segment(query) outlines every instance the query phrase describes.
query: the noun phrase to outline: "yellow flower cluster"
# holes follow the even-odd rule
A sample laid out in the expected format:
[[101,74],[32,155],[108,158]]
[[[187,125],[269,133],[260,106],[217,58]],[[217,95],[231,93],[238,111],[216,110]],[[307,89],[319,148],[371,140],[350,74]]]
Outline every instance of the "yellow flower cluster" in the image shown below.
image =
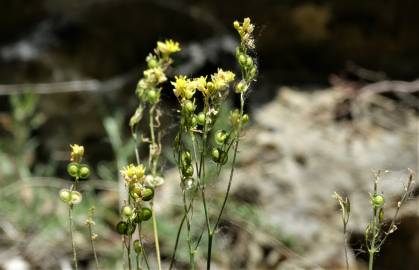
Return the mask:
[[185,76],[179,76],[175,77],[175,81],[170,83],[174,86],[174,94],[182,100],[188,100],[192,98],[196,90],[201,92],[208,97],[213,96],[217,93],[226,89],[229,85],[235,78],[235,74],[230,71],[225,71],[219,68],[216,74],[211,75],[211,79],[212,80],[208,81],[206,76],[202,76],[194,79],[190,79]]
[[180,51],[180,46],[178,42],[174,42],[173,40],[169,39],[170,40],[166,40],[163,42],[159,41],[158,43],[157,41],[157,50],[165,57],[166,57],[173,53]]
[[73,162],[77,162],[77,163],[81,162],[82,159],[84,154],[84,147],[76,144],[72,145],[70,145],[71,149],[71,156],[70,160]]
[[235,76],[235,75],[233,72],[229,71],[225,71],[221,69],[218,69],[217,73],[211,75],[211,81],[213,85],[215,91],[220,91],[226,89],[233,80],[234,82]]
[[196,87],[192,80],[188,78],[185,76],[175,76],[175,81],[170,83],[174,86],[174,94],[179,98],[183,100],[186,99],[191,99],[193,96],[195,92]]
[[250,49],[254,49],[255,45],[253,36],[254,26],[251,22],[250,18],[245,18],[242,24],[241,24],[237,21],[236,20],[233,24],[234,28],[237,30],[241,38],[242,43],[248,48]]
[[129,186],[129,184],[142,183],[144,180],[145,169],[144,165],[140,164],[139,165],[129,164],[130,165],[126,166],[120,171],[122,176],[123,176],[125,181]]

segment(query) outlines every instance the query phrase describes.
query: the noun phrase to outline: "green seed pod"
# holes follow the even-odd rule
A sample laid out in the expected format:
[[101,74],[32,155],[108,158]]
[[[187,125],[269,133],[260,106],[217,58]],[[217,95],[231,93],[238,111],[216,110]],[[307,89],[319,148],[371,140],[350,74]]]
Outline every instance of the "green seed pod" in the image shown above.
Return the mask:
[[120,235],[124,235],[127,234],[128,226],[127,222],[121,221],[116,225],[116,229],[117,231]]
[[138,239],[133,242],[134,249],[137,254],[141,254],[142,250],[142,246],[140,241]]
[[149,200],[153,199],[154,195],[154,189],[151,187],[144,187],[146,188],[142,189],[141,196],[143,201],[151,201]]
[[246,60],[246,56],[244,54],[240,54],[238,58],[239,64],[242,66],[246,66],[247,61]]
[[224,145],[225,144],[229,134],[224,130],[218,130],[215,134],[214,139],[215,137],[215,142],[220,145]]
[[245,113],[242,117],[242,121],[243,125],[246,125],[249,121],[249,116],[246,114]]
[[193,176],[194,170],[193,166],[189,164],[190,165],[187,165],[182,168],[182,172],[183,176],[188,178],[189,177]]
[[220,158],[220,152],[217,148],[213,148],[211,152],[211,157],[214,162],[218,163]]
[[384,204],[385,200],[383,195],[379,194],[376,194],[372,196],[371,201],[372,205],[376,208],[381,208]]
[[186,165],[191,164],[192,159],[191,154],[192,153],[188,150],[186,150],[181,152],[181,160],[182,164]]
[[122,207],[121,212],[122,216],[124,216],[126,218],[130,218],[133,214],[133,210],[131,206],[127,205],[126,205]]
[[200,112],[197,116],[197,123],[202,126],[205,124],[205,120],[206,118],[204,112]]
[[87,179],[90,175],[90,171],[89,166],[85,165],[82,165],[79,167],[78,174],[81,179]]
[[147,100],[151,103],[156,103],[158,99],[158,95],[157,91],[156,91],[152,89],[146,92]]
[[67,171],[70,176],[75,178],[78,177],[79,165],[78,163],[72,162],[73,163],[69,163],[67,167]]
[[220,149],[214,148],[213,149],[211,153],[211,156],[213,161],[222,165],[223,165],[227,162],[228,158],[228,154]]
[[80,192],[76,191],[72,191],[71,194],[71,204],[75,205],[79,204],[82,200],[82,196]]
[[127,223],[127,229],[126,234],[128,235],[132,235],[135,231],[136,227],[136,223]]
[[71,191],[67,189],[61,189],[59,193],[59,196],[62,201],[66,203],[70,203],[71,199]]
[[152,216],[152,210],[150,208],[144,207],[145,208],[141,208],[139,216],[139,218],[141,221],[145,221],[149,220]]

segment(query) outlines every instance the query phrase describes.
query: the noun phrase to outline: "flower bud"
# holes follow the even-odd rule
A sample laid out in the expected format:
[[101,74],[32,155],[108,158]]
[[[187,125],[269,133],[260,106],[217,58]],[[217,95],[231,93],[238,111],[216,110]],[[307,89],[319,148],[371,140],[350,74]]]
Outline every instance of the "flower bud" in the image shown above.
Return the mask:
[[67,167],[67,171],[70,176],[75,178],[78,177],[79,165],[78,163],[72,162],[73,163],[69,163]]
[[154,196],[154,189],[151,187],[145,187],[141,192],[141,196],[143,201],[150,201]]
[[235,88],[235,92],[238,93],[243,93],[241,92],[245,91],[246,85],[244,81],[240,81],[240,82],[236,84]]
[[151,69],[157,67],[158,63],[156,59],[155,58],[151,58],[147,60],[148,69],[149,68]]
[[88,178],[90,174],[90,170],[88,166],[86,165],[82,165],[79,167],[78,174],[81,179],[86,179]]
[[220,145],[226,144],[225,143],[227,139],[229,134],[224,130],[218,130],[215,135],[215,142]]
[[200,112],[197,116],[197,123],[202,126],[205,124],[205,120],[206,118],[204,112]]
[[59,195],[60,199],[64,202],[66,203],[70,203],[71,199],[71,191],[67,189],[62,189],[61,191],[60,189]]
[[194,103],[192,101],[188,100],[186,100],[183,105],[186,111],[190,113],[193,113],[194,112],[196,107]]
[[257,71],[255,67],[253,65],[252,70],[251,68],[249,75],[250,73],[250,79],[253,79],[256,75]]
[[80,192],[76,191],[72,191],[71,194],[71,204],[75,205],[80,203],[82,200],[82,196]]
[[148,101],[153,104],[156,103],[159,97],[158,98],[158,94],[156,90],[151,89],[146,92],[146,96]]
[[246,66],[249,68],[253,66],[253,60],[250,56],[246,56]]
[[197,123],[198,119],[197,121],[197,117],[198,116],[194,115],[190,118],[190,126],[192,127],[196,127]]
[[246,56],[244,54],[240,54],[238,58],[239,64],[242,66],[246,66]]
[[238,21],[234,21],[233,25],[236,30],[239,30],[240,26],[239,22]]
[[376,194],[372,196],[371,201],[372,205],[376,208],[381,208],[384,204],[385,200],[383,195],[379,194]]
[[142,250],[142,246],[140,241],[138,239],[133,242],[134,249],[137,254],[141,254]]
[[121,212],[122,216],[124,216],[126,218],[130,218],[133,214],[133,210],[131,206],[127,205],[125,205],[124,207],[123,205]]

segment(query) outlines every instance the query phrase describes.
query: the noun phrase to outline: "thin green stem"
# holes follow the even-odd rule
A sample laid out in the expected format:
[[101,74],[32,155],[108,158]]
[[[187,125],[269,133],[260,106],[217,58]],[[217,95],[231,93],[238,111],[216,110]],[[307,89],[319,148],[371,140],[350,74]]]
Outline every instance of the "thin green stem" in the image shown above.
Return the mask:
[[157,227],[157,223],[156,216],[154,208],[154,204],[152,201],[150,205],[151,206],[152,214],[152,220],[154,239],[155,243],[156,255],[157,259],[158,269],[161,270],[160,250],[159,243],[158,232]]
[[373,270],[373,264],[374,256],[374,252],[370,251],[369,254],[369,268],[367,269],[372,270]]
[[185,214],[184,214],[178,229],[176,237],[175,246],[172,254],[170,263],[169,270],[171,270],[174,264],[176,253],[178,246],[179,241],[181,232],[183,227],[183,225],[186,219],[187,214],[185,211]]
[[213,238],[213,234],[211,231],[208,236],[208,246],[207,263],[207,270],[210,270],[211,266],[212,247]]
[[69,207],[69,218],[70,236],[72,245],[73,261],[74,266],[76,270],[78,270],[77,257],[76,249],[75,244],[73,233],[73,224],[72,209],[73,207],[72,203]]
[[239,123],[235,140],[233,158],[230,173],[229,180],[227,188],[221,208],[213,228],[212,230],[209,230],[208,245],[208,252],[207,269],[209,270],[210,269],[211,259],[212,247],[213,235],[215,231],[216,231],[220,221],[228,199],[230,192],[234,173],[235,165],[237,157],[238,149],[242,127],[242,121],[244,110],[244,97],[243,92],[240,96],[240,116]]
[[126,245],[128,257],[128,269],[131,270],[132,268],[131,250],[131,236],[132,235],[128,236],[128,244]]

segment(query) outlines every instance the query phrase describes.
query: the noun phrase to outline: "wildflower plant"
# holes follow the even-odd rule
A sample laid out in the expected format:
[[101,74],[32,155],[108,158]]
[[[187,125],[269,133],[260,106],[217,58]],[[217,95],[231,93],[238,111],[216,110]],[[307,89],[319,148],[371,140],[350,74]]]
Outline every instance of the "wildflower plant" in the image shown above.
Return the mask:
[[[213,74],[194,78],[183,75],[176,76],[171,82],[173,92],[179,103],[179,129],[174,141],[174,154],[179,171],[184,214],[179,226],[169,268],[173,267],[182,229],[186,223],[188,249],[190,257],[189,265],[191,269],[195,268],[195,255],[198,251],[206,230],[207,233],[207,269],[211,268],[212,243],[228,199],[233,178],[238,149],[243,127],[250,119],[244,112],[245,98],[257,74],[256,64],[250,53],[254,50],[253,30],[254,26],[247,17],[242,23],[234,22],[234,26],[240,36],[240,44],[235,51],[241,73],[240,77],[231,71],[219,68]],[[162,174],[161,157],[162,152],[160,118],[162,113],[160,107],[160,98],[163,90],[162,84],[168,80],[167,72],[173,63],[172,55],[180,50],[179,43],[171,40],[157,42],[156,49],[146,57],[147,67],[137,85],[135,93],[138,99],[138,106],[128,122],[134,143],[135,162],[124,166],[120,170],[126,189],[126,193],[120,213],[120,219],[116,226],[116,231],[120,234],[123,248],[124,269],[150,269],[149,259],[144,247],[143,234],[144,223],[150,220],[152,224],[157,268],[162,269],[156,213],[154,206],[155,193],[164,182]],[[77,270],[77,257],[73,234],[72,210],[75,205],[81,202],[82,195],[78,190],[79,181],[87,178],[90,173],[89,167],[82,163],[85,147],[71,144],[71,161],[68,167],[68,173],[75,180],[70,189],[60,190],[60,199],[68,204],[74,266]],[[215,164],[218,178],[223,166],[227,166],[231,154],[229,178],[223,200],[218,209],[212,209],[216,216],[209,213],[206,188],[209,181],[209,168]],[[230,126],[226,129],[214,130],[223,104],[230,93],[230,89],[240,97],[240,106],[229,113]],[[198,220],[193,224],[193,210],[199,198],[202,204],[205,215],[204,225],[205,229],[197,238],[192,235],[192,226],[202,227],[202,222]],[[99,267],[94,242],[97,236],[93,231],[93,208],[86,221],[97,270]],[[142,161],[139,150],[142,145],[148,146],[148,157]],[[140,129],[139,124],[144,122],[148,128]]]
[[403,193],[397,202],[395,208],[394,216],[389,218],[390,222],[386,221],[384,210],[385,202],[385,198],[383,193],[379,191],[379,184],[382,171],[375,172],[375,176],[373,192],[370,196],[370,200],[372,209],[372,215],[370,221],[365,230],[365,239],[369,257],[369,270],[373,270],[374,258],[380,251],[384,243],[390,234],[394,233],[397,229],[397,221],[399,212],[402,206],[408,199],[414,188],[414,175],[413,171],[409,169],[409,175],[404,187]]
[[70,145],[71,149],[70,162],[67,167],[67,171],[69,175],[73,179],[73,183],[69,189],[63,189],[59,191],[59,196],[62,201],[68,205],[69,228],[72,247],[74,269],[78,269],[77,258],[76,246],[73,235],[74,226],[73,223],[73,209],[75,205],[81,203],[82,199],[82,194],[78,190],[80,181],[85,180],[90,176],[90,169],[88,165],[82,163],[84,155],[84,147],[76,144]]
[[[121,173],[124,179],[127,190],[127,196],[124,205],[121,210],[121,220],[117,225],[117,230],[122,236],[123,245],[127,255],[128,269],[132,269],[132,253],[135,252],[137,269],[141,268],[142,261],[149,268],[147,257],[143,248],[142,231],[142,223],[151,219],[152,221],[156,255],[158,269],[161,269],[161,263],[159,241],[156,218],[153,199],[156,186],[163,184],[164,180],[160,173],[160,167],[159,163],[161,152],[161,143],[160,120],[161,112],[159,106],[161,93],[162,89],[161,84],[168,80],[166,74],[167,70],[173,62],[171,55],[181,50],[178,42],[167,40],[164,42],[158,42],[153,54],[148,55],[146,59],[148,69],[143,72],[143,78],[139,80],[136,90],[136,94],[139,102],[137,109],[130,119],[129,125],[131,129],[131,133],[135,143],[135,148],[136,164],[130,164],[121,169]],[[140,159],[139,148],[142,143],[148,144],[148,159],[147,166],[142,163]],[[145,115],[148,126],[148,131],[139,130],[138,125],[143,119]],[[134,240],[133,234],[138,231],[138,237]]]
[[[414,189],[415,185],[414,176],[414,172],[409,169],[409,174],[402,194],[395,206],[395,212],[393,216],[389,218],[385,218],[384,209],[386,201],[384,195],[380,190],[380,179],[383,172],[378,170],[374,175],[374,181],[373,190],[369,197],[372,210],[372,214],[369,222],[365,230],[365,236],[364,234],[366,248],[369,256],[368,270],[373,270],[375,256],[379,253],[388,236],[397,230],[398,215],[401,208],[407,200]],[[350,202],[348,197],[344,198],[335,192],[333,196],[336,199],[340,206],[343,226],[344,240],[345,250],[346,268],[349,269],[349,265],[347,251],[347,227],[350,215]]]
[[[256,66],[253,59],[249,54],[254,48],[253,32],[254,26],[247,17],[241,24],[237,20],[233,25],[240,35],[241,41],[239,46],[236,50],[236,56],[241,72],[241,77],[238,82],[234,83],[237,77],[233,72],[220,69],[210,76],[200,76],[192,79],[185,76],[178,76],[172,83],[174,93],[178,100],[180,107],[178,111],[180,120],[178,133],[175,139],[174,146],[177,165],[181,179],[180,180],[183,197],[184,215],[180,225],[169,269],[173,268],[180,234],[184,223],[186,222],[187,238],[189,253],[189,265],[191,269],[195,269],[195,256],[202,240],[204,231],[194,240],[192,235],[193,215],[194,206],[197,196],[201,200],[205,216],[204,226],[207,234],[207,269],[211,268],[212,243],[228,199],[232,183],[240,138],[243,126],[248,122],[249,118],[244,112],[245,97],[256,76]],[[217,177],[220,173],[221,168],[227,164],[230,152],[232,156],[229,179],[223,200],[219,209],[215,209],[216,215],[211,216],[208,207],[208,201],[206,190],[208,179],[209,162],[215,162],[217,169]],[[233,87],[240,98],[240,107],[230,112],[230,125],[229,130],[214,130],[216,121],[220,114],[221,106],[229,94],[229,89]],[[198,111],[198,105],[203,107]]]

